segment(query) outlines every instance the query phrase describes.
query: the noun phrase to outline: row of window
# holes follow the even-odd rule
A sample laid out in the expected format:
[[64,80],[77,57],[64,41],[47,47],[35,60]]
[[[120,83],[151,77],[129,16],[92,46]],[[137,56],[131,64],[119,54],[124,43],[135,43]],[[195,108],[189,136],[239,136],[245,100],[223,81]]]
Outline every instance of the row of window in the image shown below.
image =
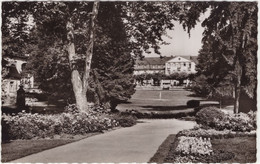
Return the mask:
[[136,68],[164,68],[164,65],[136,65]]
[[166,66],[170,66],[177,67],[175,66],[179,67],[183,65],[184,67],[188,66],[191,67],[191,63],[166,63]]
[[[180,70],[182,69],[179,67],[178,66],[177,71],[191,71],[191,68],[190,67],[187,69]],[[167,71],[170,72],[172,70],[169,68],[167,68]],[[173,71],[174,71],[174,70],[173,69]]]

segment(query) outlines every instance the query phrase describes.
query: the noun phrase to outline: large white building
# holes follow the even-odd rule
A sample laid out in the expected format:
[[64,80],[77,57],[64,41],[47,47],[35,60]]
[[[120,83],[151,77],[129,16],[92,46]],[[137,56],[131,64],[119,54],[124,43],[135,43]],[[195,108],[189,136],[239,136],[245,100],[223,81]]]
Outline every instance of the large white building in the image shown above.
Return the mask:
[[173,56],[169,57],[149,57],[141,59],[136,60],[134,72],[135,75],[144,74],[163,73],[167,75],[169,75],[175,73],[185,72],[188,74],[192,73],[196,73],[195,67],[197,62],[197,56]]
[[[172,74],[176,72],[184,72],[188,74],[192,73],[196,73],[195,66],[196,65],[194,59],[195,59],[193,56],[193,58],[189,56],[185,58],[180,56],[177,56],[173,58],[167,61],[166,60],[165,67],[165,74],[168,75]],[[187,59],[188,58],[190,59]]]

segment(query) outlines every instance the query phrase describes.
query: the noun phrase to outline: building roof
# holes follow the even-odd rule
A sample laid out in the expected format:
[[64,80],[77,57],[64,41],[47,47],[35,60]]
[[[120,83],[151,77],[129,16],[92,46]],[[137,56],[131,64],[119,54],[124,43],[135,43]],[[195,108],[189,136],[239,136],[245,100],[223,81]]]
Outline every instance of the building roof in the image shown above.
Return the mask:
[[[165,65],[166,62],[178,56],[173,56],[169,57],[163,56],[165,57],[148,57],[141,59],[137,59],[135,63],[137,65]],[[196,65],[198,63],[197,58],[197,56],[179,56],[184,58],[192,61],[195,62]]]

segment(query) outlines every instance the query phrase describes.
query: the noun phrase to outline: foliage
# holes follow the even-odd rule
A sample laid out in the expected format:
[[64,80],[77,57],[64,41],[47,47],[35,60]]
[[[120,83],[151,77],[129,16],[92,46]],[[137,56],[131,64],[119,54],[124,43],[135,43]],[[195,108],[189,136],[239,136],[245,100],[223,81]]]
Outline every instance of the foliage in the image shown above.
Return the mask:
[[198,124],[202,124],[203,125],[212,127],[213,125],[213,128],[215,123],[214,119],[216,119],[223,120],[225,116],[225,113],[223,112],[219,109],[215,107],[208,107],[201,109],[196,115],[196,121]]
[[[20,3],[16,2],[7,2],[3,4],[4,15],[3,21],[5,29],[4,36],[12,36],[8,35],[16,26],[16,24],[10,24],[9,20],[14,19],[31,18],[31,25],[34,27],[26,29],[20,28],[17,34],[21,34],[26,31],[30,38],[23,42],[28,45],[24,47],[31,56],[28,66],[28,70],[32,70],[36,76],[36,80],[40,82],[40,87],[44,90],[59,98],[74,100],[71,79],[74,79],[69,72],[75,70],[79,72],[81,81],[84,81],[84,91],[88,83],[95,84],[87,88],[93,95],[98,103],[111,103],[113,108],[121,101],[129,98],[134,92],[134,88],[132,75],[133,71],[133,62],[131,54],[140,55],[152,47],[159,54],[159,44],[165,44],[161,38],[165,33],[166,29],[173,29],[172,19],[176,19],[175,14],[169,14],[178,12],[181,9],[173,3],[129,2],[100,2],[99,14],[96,21],[92,21],[93,15],[91,12],[93,2],[27,2]],[[72,40],[75,45],[75,58],[68,60],[68,45]],[[83,76],[88,76],[90,72],[88,68],[91,64],[91,69],[96,69],[97,76],[87,81]],[[91,60],[92,55],[89,56],[90,49],[93,45],[90,39],[94,30],[95,32],[93,55],[93,60]],[[19,28],[26,20],[17,23]],[[13,45],[4,44],[7,50]],[[101,93],[105,93],[104,97],[100,97]],[[90,25],[96,23],[95,27]],[[68,25],[72,25],[70,29]]]
[[256,121],[250,112],[250,115],[244,113],[234,114],[227,114],[221,111],[221,110],[214,107],[208,107],[201,109],[196,115],[196,121],[199,125],[200,124],[206,128],[208,127],[213,128],[217,130],[222,130],[226,129],[234,131],[238,131],[242,132],[255,130],[256,128]]
[[[30,15],[25,11],[30,8],[29,7],[25,2],[5,2],[5,5],[2,6],[2,24],[1,28],[2,32],[2,55],[5,56],[23,56],[27,53],[26,48],[27,44],[29,41],[29,32],[32,28],[32,25],[28,22],[30,19]],[[25,10],[20,10],[20,8],[22,8]]]
[[240,131],[242,132],[254,130],[256,129],[256,122],[250,118],[247,114],[243,113],[239,113],[238,115],[230,114],[227,115],[224,120],[214,119],[215,123],[216,122],[214,126],[216,127],[214,128],[221,130],[226,129],[230,129],[234,131]]
[[154,83],[155,86],[155,83],[160,83],[161,80],[178,80],[182,82],[184,81],[182,80],[188,79],[192,79],[194,75],[192,74],[190,74],[190,75],[184,72],[175,72],[175,73],[168,75],[163,74],[165,73],[152,73],[154,74],[145,73],[137,75],[134,76],[135,80],[136,80],[142,84],[144,83],[144,80],[150,80],[152,79]]
[[137,122],[137,117],[134,116],[130,114],[117,113],[119,114],[115,114],[111,117],[114,119],[118,122],[120,126],[125,127],[130,127],[136,124]]
[[74,104],[66,107],[66,112],[60,114],[48,115],[24,113],[19,113],[13,116],[9,115],[3,114],[2,119],[7,124],[3,124],[6,134],[9,135],[9,139],[25,139],[40,138],[53,137],[54,135],[69,134],[75,135],[80,134],[85,134],[91,132],[97,132],[119,126],[125,127],[129,126],[133,126],[136,122],[135,118],[131,116],[117,115],[110,115],[94,111],[94,110],[90,113],[83,112],[77,109]]
[[224,129],[226,130],[217,130],[212,128],[210,129],[203,129],[203,128],[201,125],[200,127],[187,130],[180,131],[177,135],[177,136],[198,137],[206,138],[217,139],[228,138],[232,138],[240,136],[255,137],[256,135],[256,131],[246,132],[237,132],[230,130]]
[[239,107],[239,98],[242,91],[246,92],[253,99],[256,95],[256,72],[257,50],[257,12],[258,10],[256,2],[201,2],[199,3],[188,3],[185,11],[181,20],[185,28],[187,28],[189,33],[197,22],[201,13],[205,13],[208,8],[210,11],[210,15],[202,22],[202,26],[205,27],[203,40],[203,46],[199,54],[197,69],[198,73],[206,76],[206,83],[209,85],[210,93],[220,98],[225,95],[232,95],[232,90],[235,93],[234,112],[242,111]]
[[200,76],[195,77],[193,81],[193,83],[191,87],[191,89],[195,94],[195,95],[199,96],[206,97],[210,94],[211,89],[209,84],[206,81],[207,78],[203,75],[198,75]]

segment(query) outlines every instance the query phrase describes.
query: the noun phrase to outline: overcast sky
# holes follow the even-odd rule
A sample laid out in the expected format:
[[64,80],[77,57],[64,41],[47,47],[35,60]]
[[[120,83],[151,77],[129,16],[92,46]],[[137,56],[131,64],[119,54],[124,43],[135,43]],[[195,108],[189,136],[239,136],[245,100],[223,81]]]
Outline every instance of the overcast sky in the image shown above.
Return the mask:
[[[167,33],[172,39],[165,37],[162,38],[169,43],[171,44],[167,45],[162,45],[160,51],[162,56],[172,56],[170,55],[177,56],[196,56],[198,55],[198,51],[201,49],[202,45],[201,41],[202,37],[202,34],[205,28],[201,27],[201,22],[200,22],[196,25],[194,29],[191,30],[191,36],[188,35],[187,31],[184,31],[182,25],[181,25],[177,22],[173,23],[175,24],[174,30],[168,31]],[[151,50],[152,54],[145,54],[146,57],[155,57],[160,56],[155,54],[153,50]],[[208,11],[206,14],[201,16],[200,20],[201,20],[205,19],[206,15],[210,15]]]

